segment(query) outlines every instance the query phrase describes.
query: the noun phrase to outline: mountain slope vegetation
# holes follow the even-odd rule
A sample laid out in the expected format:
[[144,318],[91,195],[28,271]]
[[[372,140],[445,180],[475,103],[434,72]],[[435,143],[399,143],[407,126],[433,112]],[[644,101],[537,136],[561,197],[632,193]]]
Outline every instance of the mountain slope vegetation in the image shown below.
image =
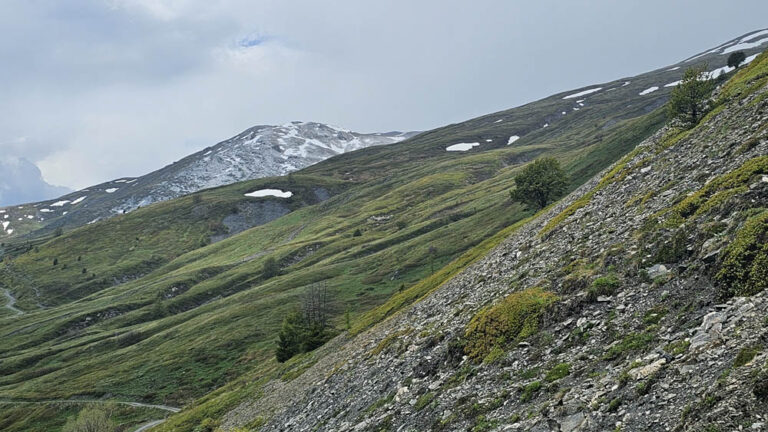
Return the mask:
[[[666,69],[601,85],[601,91],[570,97],[585,91],[566,92],[527,105],[427,132],[394,145],[373,147],[337,156],[288,176],[255,180],[206,190],[72,230],[5,243],[0,284],[17,298],[22,316],[3,309],[0,355],[0,398],[9,402],[80,398],[106,398],[188,406],[164,425],[169,430],[192,430],[204,422],[249,425],[262,423],[262,416],[247,409],[224,415],[275,385],[303,387],[315,362],[342,361],[339,355],[324,357],[330,349],[342,347],[351,335],[368,338],[390,328],[387,319],[441,288],[445,282],[478,260],[524,226],[534,211],[509,198],[514,176],[528,162],[544,155],[560,160],[570,178],[569,190],[574,190],[658,131],[667,120],[663,108],[669,90],[641,94],[647,86],[677,79],[683,71]],[[317,352],[302,354],[281,365],[274,358],[275,339],[283,318],[296,308],[308,287],[319,282],[330,287],[332,324],[340,331],[349,330]],[[411,333],[406,327],[392,332],[377,352],[390,353],[389,344],[398,343]],[[264,188],[293,192],[291,198],[245,196]],[[754,88],[740,82],[726,85],[727,92],[752,94]],[[280,269],[275,277],[264,272],[265,263],[274,258]],[[459,143],[478,143],[469,150],[459,153],[445,150]],[[1,426],[9,430],[24,430],[17,419]],[[703,60],[726,61],[713,53]],[[280,407],[278,400],[263,405]]]

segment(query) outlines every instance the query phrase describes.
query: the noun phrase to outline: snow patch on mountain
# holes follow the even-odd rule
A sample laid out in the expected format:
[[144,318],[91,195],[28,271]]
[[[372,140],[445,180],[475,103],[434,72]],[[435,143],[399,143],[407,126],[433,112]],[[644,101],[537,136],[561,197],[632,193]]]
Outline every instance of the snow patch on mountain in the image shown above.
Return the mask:
[[480,144],[476,142],[474,143],[459,143],[451,145],[447,147],[446,146],[446,151],[452,152],[461,151],[467,151],[476,146],[477,146],[481,145]]
[[603,87],[599,87],[595,88],[586,90],[576,93],[565,96],[563,99],[569,99],[583,96],[597,92],[603,89],[601,88]]
[[294,194],[289,191],[284,191],[277,189],[262,189],[248,193],[246,193],[245,196],[252,197],[264,197],[271,196],[281,198],[289,198]]

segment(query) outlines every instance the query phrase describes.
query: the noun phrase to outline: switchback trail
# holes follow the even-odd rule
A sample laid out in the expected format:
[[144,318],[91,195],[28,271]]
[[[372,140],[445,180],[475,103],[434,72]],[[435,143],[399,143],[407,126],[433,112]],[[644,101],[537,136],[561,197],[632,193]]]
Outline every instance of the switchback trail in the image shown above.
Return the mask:
[[13,296],[9,290],[4,288],[3,290],[5,295],[9,301],[3,306],[13,312],[17,315],[21,315],[25,313],[21,310],[15,307],[16,300]]

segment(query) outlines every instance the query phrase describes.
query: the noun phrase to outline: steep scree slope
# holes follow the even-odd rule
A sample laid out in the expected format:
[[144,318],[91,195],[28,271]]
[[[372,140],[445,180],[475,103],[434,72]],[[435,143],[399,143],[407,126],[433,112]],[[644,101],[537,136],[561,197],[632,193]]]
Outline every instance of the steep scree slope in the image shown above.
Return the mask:
[[[487,256],[412,307],[357,337],[333,342],[318,352],[314,365],[293,381],[274,381],[225,417],[223,429],[265,423],[259,430],[533,430],[537,431],[614,430],[734,430],[742,427],[763,430],[768,420],[768,300],[764,291],[767,255],[768,211],[768,55],[764,55],[721,89],[721,105],[691,132],[662,129],[617,164],[523,227]],[[488,308],[514,293],[533,293],[535,287],[553,293],[558,300],[527,326],[529,336],[486,340],[489,355],[474,362],[465,347],[478,335],[465,333],[472,318],[488,313]]]

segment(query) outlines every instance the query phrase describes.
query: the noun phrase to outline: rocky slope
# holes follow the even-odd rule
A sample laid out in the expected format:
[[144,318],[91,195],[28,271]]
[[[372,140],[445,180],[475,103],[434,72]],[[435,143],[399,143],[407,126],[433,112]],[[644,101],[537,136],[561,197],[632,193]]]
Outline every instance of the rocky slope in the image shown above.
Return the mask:
[[[634,152],[522,227],[488,255],[408,309],[356,337],[341,336],[317,352],[301,376],[288,380],[274,380],[224,418],[222,429],[260,425],[260,430],[325,430],[329,431],[430,430],[636,431],[655,430],[765,430],[768,419],[768,300],[765,296],[768,222],[768,59],[765,54],[720,89],[718,108],[692,131],[665,128],[639,146]],[[501,307],[508,307],[509,315],[526,322],[517,333],[493,333],[501,321],[485,320]]]
[[47,232],[63,226],[74,227],[131,211],[150,204],[175,198],[200,190],[258,178],[285,175],[339,154],[368,147],[396,143],[412,136],[417,132],[399,132],[364,134],[320,123],[296,121],[279,126],[255,126],[231,138],[186,157],[159,170],[140,177],[118,179],[68,194],[56,199],[0,209],[9,226],[0,226],[0,237],[9,237],[40,229]]

